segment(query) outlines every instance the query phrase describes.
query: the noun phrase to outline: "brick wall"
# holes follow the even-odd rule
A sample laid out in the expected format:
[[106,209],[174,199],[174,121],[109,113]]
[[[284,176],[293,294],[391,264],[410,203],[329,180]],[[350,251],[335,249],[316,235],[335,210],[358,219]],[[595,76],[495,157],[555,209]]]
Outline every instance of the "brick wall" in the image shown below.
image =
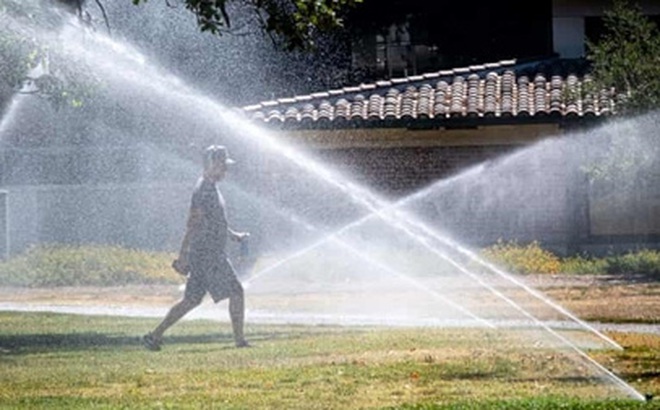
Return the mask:
[[[506,156],[518,147],[509,145],[377,148],[358,148],[327,150],[320,154],[328,161],[351,175],[358,181],[387,196],[404,197],[423,190],[424,194],[407,206],[429,224],[469,245],[485,246],[500,240],[516,240],[520,242],[538,241],[563,253],[569,248],[574,237],[575,204],[569,192],[577,181],[572,173],[576,168],[566,165],[562,149],[548,142],[548,146],[540,146],[515,157]],[[460,176],[473,165],[486,165],[478,174],[460,177],[453,183],[443,184],[443,180],[455,176]]]
[[373,188],[377,191],[387,195],[402,196],[412,193],[440,179],[445,178],[470,166],[499,156],[511,151],[514,147],[501,145],[502,146],[471,146],[425,147],[376,148],[357,148],[325,150],[320,153],[321,157],[334,166],[347,172],[357,181]]

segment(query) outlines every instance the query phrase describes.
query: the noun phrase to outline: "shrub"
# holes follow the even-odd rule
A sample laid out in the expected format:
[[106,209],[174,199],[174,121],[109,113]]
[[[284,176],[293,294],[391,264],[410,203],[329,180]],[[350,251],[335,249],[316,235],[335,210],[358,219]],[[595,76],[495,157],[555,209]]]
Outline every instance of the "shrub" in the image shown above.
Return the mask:
[[20,255],[0,264],[0,285],[36,287],[63,286],[111,286],[133,284],[177,283],[178,276],[170,267],[173,256],[163,252],[150,252],[111,246],[84,246],[45,245],[32,248]]
[[622,255],[607,257],[607,273],[614,274],[644,274],[660,278],[660,252],[653,250],[641,250],[636,252],[632,252]]
[[561,265],[561,272],[569,274],[602,274],[607,272],[608,266],[607,260],[602,258],[594,258],[587,256],[574,256],[562,260]]
[[542,249],[538,242],[534,241],[526,245],[520,245],[516,242],[506,242],[498,241],[496,244],[483,250],[483,256],[492,262],[499,265],[513,273],[526,274],[537,273],[554,274],[560,272],[561,263],[558,257],[549,251]]

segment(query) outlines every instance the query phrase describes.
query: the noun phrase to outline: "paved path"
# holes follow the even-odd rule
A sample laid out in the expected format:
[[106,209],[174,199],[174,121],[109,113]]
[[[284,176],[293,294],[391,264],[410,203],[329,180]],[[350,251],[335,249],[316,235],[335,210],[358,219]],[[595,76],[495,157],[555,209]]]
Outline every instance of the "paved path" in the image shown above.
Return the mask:
[[[478,322],[456,322],[425,319],[411,320],[407,318],[401,321],[394,318],[378,318],[353,315],[332,315],[272,312],[248,309],[245,319],[251,323],[279,324],[338,325],[353,326],[360,325],[405,326],[469,327],[478,326]],[[125,305],[115,303],[105,304],[75,303],[13,302],[0,302],[0,311],[29,312],[48,312],[72,314],[132,317],[163,318],[170,306],[161,304],[154,306],[143,306],[133,304]],[[215,320],[229,322],[226,301],[216,305],[206,300],[203,304],[188,314],[185,319],[200,319]],[[660,334],[660,326],[643,324],[625,323],[601,323],[591,322],[588,324],[599,331],[609,331],[635,333]],[[553,328],[574,329],[579,327],[576,323],[565,321],[557,321],[546,323]],[[503,321],[494,325],[505,327],[516,327],[525,326],[530,324],[511,321]]]
[[[172,304],[182,296],[182,288],[175,285],[160,285],[152,286],[138,285],[119,287],[86,287],[38,289],[16,288],[0,288],[0,311],[51,312],[92,315],[163,318]],[[334,313],[322,310],[309,310],[305,312],[306,305],[319,298],[303,299],[303,305],[277,305],[278,301],[293,302],[292,294],[283,299],[280,294],[270,299],[267,294],[267,303],[259,304],[258,298],[248,298],[246,318],[250,323],[297,324],[369,325],[400,326],[467,327],[483,326],[483,322],[477,323],[468,319],[454,320],[417,316],[400,317],[372,311],[370,315]],[[206,319],[224,321],[229,321],[227,304],[226,300],[215,306],[207,297],[202,305],[188,314],[186,319]],[[660,334],[660,325],[609,323],[590,323],[588,325],[599,331]],[[519,317],[512,320],[500,320],[492,324],[498,327],[538,326],[539,324],[524,323]],[[566,329],[584,328],[576,323],[567,321],[543,322],[551,327]],[[541,277],[545,281],[558,279]],[[585,280],[583,277],[572,280]]]

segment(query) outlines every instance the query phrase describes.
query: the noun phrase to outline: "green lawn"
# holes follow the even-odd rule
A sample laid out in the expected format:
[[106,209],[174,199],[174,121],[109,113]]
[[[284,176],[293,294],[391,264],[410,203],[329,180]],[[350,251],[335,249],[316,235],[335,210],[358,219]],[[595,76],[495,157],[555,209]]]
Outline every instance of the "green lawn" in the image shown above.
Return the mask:
[[[183,321],[167,334],[162,352],[146,352],[139,343],[139,336],[156,324],[157,320],[34,313],[0,313],[0,408],[200,408],[245,409],[345,409],[372,408],[433,409],[445,408],[468,409],[498,408],[523,409],[643,409],[660,408],[658,400],[645,403],[607,394],[599,381],[580,372],[580,367],[561,359],[557,353],[549,350],[516,349],[516,341],[496,332],[420,329],[346,328],[323,326],[248,326],[248,336],[255,346],[248,349],[234,349],[228,324],[205,321]],[[626,351],[596,351],[593,356],[600,362],[614,367],[641,392],[658,394],[657,373],[660,363],[659,336],[645,336],[640,338],[626,337]]]

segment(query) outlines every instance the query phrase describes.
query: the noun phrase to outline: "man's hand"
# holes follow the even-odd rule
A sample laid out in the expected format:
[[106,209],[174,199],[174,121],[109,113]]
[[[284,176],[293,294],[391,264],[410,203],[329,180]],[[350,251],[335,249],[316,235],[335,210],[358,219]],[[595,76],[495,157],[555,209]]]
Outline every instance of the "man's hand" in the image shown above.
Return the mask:
[[175,259],[172,263],[172,268],[178,273],[184,276],[188,275],[190,268],[188,262],[180,258],[179,259]]

